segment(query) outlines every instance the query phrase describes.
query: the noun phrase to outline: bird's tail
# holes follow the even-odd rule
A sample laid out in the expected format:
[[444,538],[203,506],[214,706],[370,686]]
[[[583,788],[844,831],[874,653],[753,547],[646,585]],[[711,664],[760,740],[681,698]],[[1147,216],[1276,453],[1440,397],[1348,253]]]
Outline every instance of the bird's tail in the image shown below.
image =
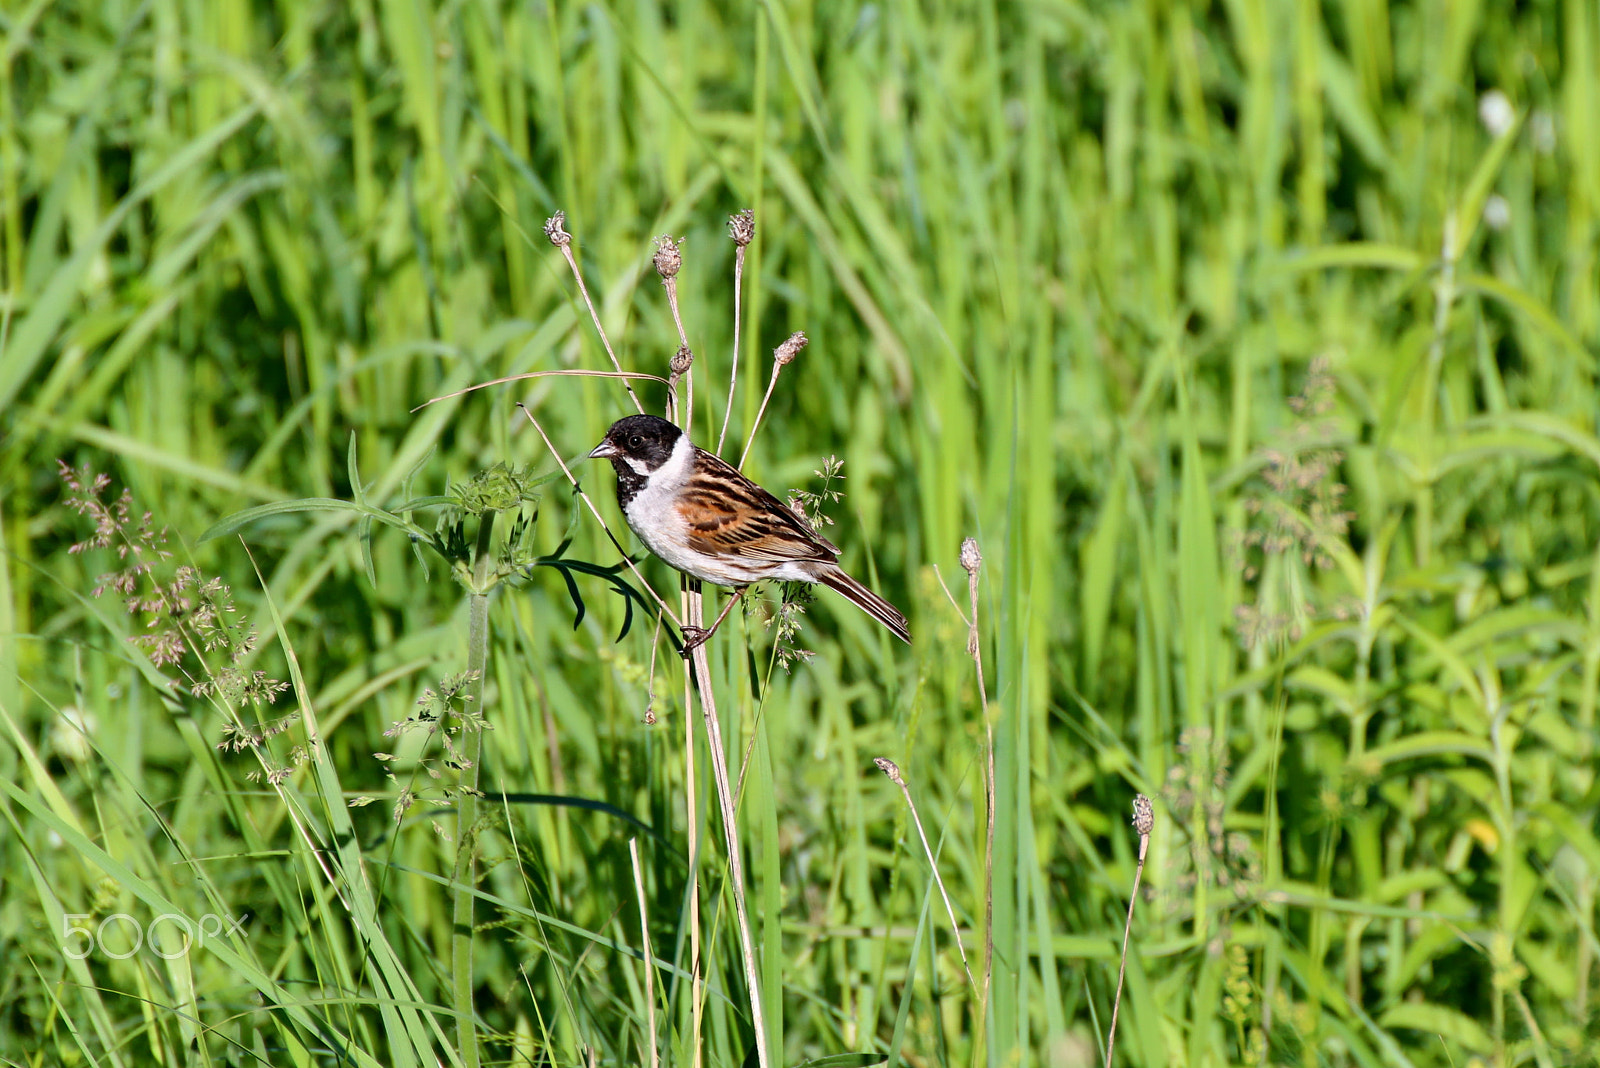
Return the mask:
[[880,622],[901,640],[909,644],[911,640],[907,618],[892,605],[851,577],[838,567],[834,566],[822,570],[816,581],[840,593]]

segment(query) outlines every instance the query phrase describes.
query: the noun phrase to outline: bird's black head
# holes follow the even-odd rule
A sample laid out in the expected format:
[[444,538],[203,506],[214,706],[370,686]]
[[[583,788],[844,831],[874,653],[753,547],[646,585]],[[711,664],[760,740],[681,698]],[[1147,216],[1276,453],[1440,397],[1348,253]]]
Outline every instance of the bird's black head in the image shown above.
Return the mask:
[[620,475],[625,473],[641,476],[647,476],[665,464],[671,456],[682,432],[678,427],[664,419],[650,415],[635,415],[618,420],[611,426],[600,445],[590,452],[589,458],[609,458]]

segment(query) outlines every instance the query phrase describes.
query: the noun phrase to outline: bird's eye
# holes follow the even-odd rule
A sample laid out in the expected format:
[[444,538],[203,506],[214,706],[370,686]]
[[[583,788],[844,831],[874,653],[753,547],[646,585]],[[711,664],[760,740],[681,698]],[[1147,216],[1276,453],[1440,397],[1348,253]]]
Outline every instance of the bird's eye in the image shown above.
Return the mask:
[[629,438],[629,447],[637,449],[643,446],[643,438],[639,435],[634,435]]

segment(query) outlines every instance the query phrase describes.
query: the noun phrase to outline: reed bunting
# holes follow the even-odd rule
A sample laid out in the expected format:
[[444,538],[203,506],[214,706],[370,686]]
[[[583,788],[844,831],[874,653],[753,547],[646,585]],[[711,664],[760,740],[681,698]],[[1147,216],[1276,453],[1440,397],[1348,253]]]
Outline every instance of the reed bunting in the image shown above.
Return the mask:
[[619,502],[631,529],[654,555],[690,577],[737,590],[710,629],[687,628],[685,653],[709,639],[749,584],[766,580],[820,583],[844,595],[904,641],[910,643],[908,621],[901,612],[845,573],[838,565],[838,551],[782,502],[715,455],[695,446],[680,428],[663,418],[638,414],[616,421],[589,457],[609,459],[617,473]]

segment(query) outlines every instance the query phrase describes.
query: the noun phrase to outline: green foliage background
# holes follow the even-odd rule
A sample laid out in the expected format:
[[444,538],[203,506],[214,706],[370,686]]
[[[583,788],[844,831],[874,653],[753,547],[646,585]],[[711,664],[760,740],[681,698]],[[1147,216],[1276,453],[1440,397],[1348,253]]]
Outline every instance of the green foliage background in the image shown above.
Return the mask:
[[[559,207],[623,366],[663,374],[677,336],[647,258],[653,235],[687,235],[681,293],[696,359],[695,424],[720,423],[733,344],[729,213],[749,206],[759,219],[744,293],[743,383],[764,385],[771,347],[797,328],[813,342],[782,378],[748,470],[771,488],[805,487],[830,453],[848,476],[833,530],[849,568],[908,610],[917,639],[908,652],[825,593],[800,639],[815,659],[775,673],[760,616],[740,617],[711,646],[730,761],[747,769],[740,812],[773,1064],[858,1052],[921,1064],[1099,1063],[1138,844],[1125,819],[1136,790],[1158,801],[1121,1011],[1117,1060],[1139,1065],[1596,1063],[1596,698],[1600,688],[1600,272],[1600,14],[1591,0],[1146,0],[1101,4],[622,3],[15,0],[6,4],[0,104],[0,435],[0,809],[0,1051],[10,1064],[467,1064],[451,1014],[450,822],[441,790],[400,750],[425,799],[394,827],[383,732],[467,663],[467,608],[447,568],[345,512],[285,513],[202,545],[198,535],[240,508],[315,496],[394,507],[506,461],[547,474],[555,465],[511,402],[525,401],[571,458],[630,408],[612,382],[544,377],[413,411],[425,399],[505,374],[608,365],[563,262],[538,228]],[[694,1063],[685,898],[688,825],[698,828],[707,978],[703,1064],[739,1065],[754,1048],[718,821],[700,757],[698,810],[686,815],[683,669],[661,638],[654,649],[656,725],[644,726],[652,635],[600,578],[577,575],[587,611],[579,627],[562,576],[541,567],[492,595],[483,786],[605,803],[600,809],[525,800],[487,803],[473,990],[484,1063],[643,1063],[649,1020],[628,838],[641,836],[662,1057]],[[90,527],[66,507],[56,459],[109,471],[168,532],[174,560],[225,578],[263,638],[250,666],[297,684],[264,718],[295,717],[260,752],[289,775],[275,789],[250,754],[220,752],[226,709],[165,684],[115,596],[90,596],[113,552],[68,553]],[[967,534],[984,549],[980,625],[995,730],[994,985],[985,1037],[903,799],[870,758],[897,760],[919,805],[975,963],[984,942],[983,719],[963,624],[939,588]],[[118,915],[251,916],[245,932],[178,956],[63,953],[70,915]],[[611,566],[617,555],[560,482],[545,484],[527,549]],[[742,444],[759,396],[742,389],[730,439]],[[1327,377],[1331,410],[1288,402]],[[615,521],[606,471],[582,476]]]

